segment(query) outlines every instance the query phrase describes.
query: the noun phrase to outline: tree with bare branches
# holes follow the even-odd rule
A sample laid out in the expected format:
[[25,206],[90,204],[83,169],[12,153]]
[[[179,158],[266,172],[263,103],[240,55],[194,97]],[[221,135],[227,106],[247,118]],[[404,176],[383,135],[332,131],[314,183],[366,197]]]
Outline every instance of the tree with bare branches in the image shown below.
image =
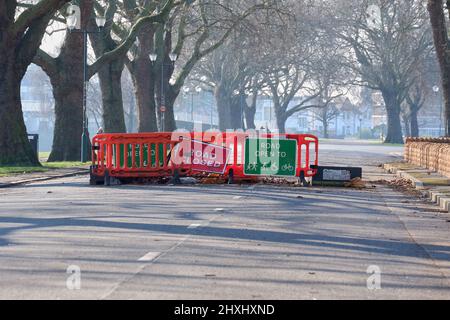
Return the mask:
[[[134,42],[141,28],[147,25],[163,21],[174,7],[181,5],[182,1],[168,0],[164,1],[159,11],[144,10],[138,14],[123,34],[123,38],[119,40],[113,40],[112,32],[114,15],[117,9],[116,1],[111,1],[106,8],[95,0],[80,0],[81,19],[80,25],[82,29],[95,30],[96,26],[94,12],[107,15],[107,25],[97,34],[90,34],[96,59],[88,68],[88,80],[98,73],[102,91],[104,132],[126,132],[122,96],[121,77],[127,53]],[[77,32],[66,32],[63,44],[57,57],[53,57],[40,49],[33,62],[42,67],[51,80],[55,99],[55,112],[56,116],[53,146],[48,161],[73,161],[79,159],[80,151],[80,139],[83,127],[83,112],[82,108],[83,92],[83,36]]]
[[[444,99],[445,109],[444,119],[445,133],[446,136],[450,136],[450,43],[448,35],[448,25],[446,21],[443,2],[442,0],[428,0],[428,5],[427,7],[430,17],[435,48],[440,68],[442,89]],[[447,13],[450,6],[450,0],[446,0]]]
[[353,52],[355,56],[348,56],[348,66],[352,68],[355,73],[359,74],[362,85],[381,92],[386,108],[388,123],[388,131],[384,142],[391,143],[403,143],[403,136],[400,118],[401,106],[407,95],[410,88],[416,80],[416,75],[413,71],[423,55],[430,51],[431,43],[428,20],[423,2],[419,0],[391,1],[378,0],[369,2],[365,0],[353,1],[340,1],[338,21],[336,25],[337,36],[346,41]]
[[12,164],[31,165],[39,164],[37,157],[33,152],[29,143],[24,122],[20,97],[20,87],[21,81],[28,67],[31,63],[40,45],[48,24],[56,11],[70,0],[44,0],[30,6],[21,12],[18,6],[19,2],[10,0],[0,0],[0,121],[2,125],[0,131],[0,165]]

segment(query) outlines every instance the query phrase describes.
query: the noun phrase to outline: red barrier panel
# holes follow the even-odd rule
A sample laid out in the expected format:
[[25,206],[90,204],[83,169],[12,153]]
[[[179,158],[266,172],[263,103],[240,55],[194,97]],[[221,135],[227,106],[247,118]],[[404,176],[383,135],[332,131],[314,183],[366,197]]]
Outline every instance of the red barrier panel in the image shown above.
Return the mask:
[[[248,133],[240,132],[225,133],[217,132],[177,132],[173,133],[99,134],[92,139],[92,152],[91,183],[102,182],[110,177],[121,179],[134,178],[173,177],[176,173],[182,176],[202,176],[218,170],[208,170],[208,164],[216,165],[207,161],[201,164],[191,159],[195,163],[179,162],[183,148],[187,143],[191,147],[196,143],[202,151],[208,150],[213,153],[214,159],[218,155],[214,153],[226,152],[227,162],[222,173],[224,177],[238,180],[243,179],[251,179],[255,177],[244,174],[245,140],[253,136]],[[310,168],[312,164],[318,166],[318,137],[307,134],[282,134],[262,133],[257,136],[263,139],[295,140],[297,144],[295,176],[302,178],[314,176],[318,170]],[[194,151],[191,157],[195,157]],[[203,168],[208,171],[202,172]]]

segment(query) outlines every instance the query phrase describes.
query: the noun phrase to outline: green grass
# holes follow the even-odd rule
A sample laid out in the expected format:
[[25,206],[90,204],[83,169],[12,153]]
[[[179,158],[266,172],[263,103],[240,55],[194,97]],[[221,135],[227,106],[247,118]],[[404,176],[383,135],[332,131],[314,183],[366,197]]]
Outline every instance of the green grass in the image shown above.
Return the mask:
[[67,168],[84,166],[88,165],[88,163],[76,162],[72,162],[69,161],[65,162],[43,162],[42,165],[47,168],[55,169],[62,168]]
[[357,143],[363,144],[367,144],[379,146],[385,146],[400,147],[404,147],[404,144],[400,144],[386,143],[383,142],[379,139],[337,139],[319,138],[319,145],[321,141],[322,142],[327,142],[331,143],[333,142],[352,143],[359,144]]
[[381,145],[386,146],[400,147],[404,147],[406,145],[402,144],[386,143],[380,143]]
[[32,166],[28,167],[18,166],[14,166],[0,167],[0,177],[10,176],[11,175],[24,174],[36,172],[44,172],[55,169],[61,169],[66,168],[79,167],[88,165],[88,163],[83,164],[82,162],[42,162],[42,167]]
[[39,152],[39,159],[43,159],[47,160],[50,154],[50,152]]
[[17,174],[23,174],[35,172],[44,172],[48,171],[48,168],[42,167],[11,167],[7,166],[9,167],[0,167],[0,177],[5,176],[7,176]]

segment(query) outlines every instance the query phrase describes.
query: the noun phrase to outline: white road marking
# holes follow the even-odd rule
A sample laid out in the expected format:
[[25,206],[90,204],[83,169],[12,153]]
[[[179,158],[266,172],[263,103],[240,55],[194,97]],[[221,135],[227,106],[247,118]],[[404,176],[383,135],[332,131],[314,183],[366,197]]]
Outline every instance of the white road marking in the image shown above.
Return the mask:
[[193,229],[198,227],[202,225],[200,224],[192,224],[188,226],[188,229]]
[[143,261],[147,262],[151,261],[155,259],[161,255],[161,252],[149,252],[143,256],[137,260],[139,261]]
[[236,199],[240,199],[243,197],[241,196],[234,196],[233,199],[238,200]]
[[[194,235],[191,234],[187,234],[171,247],[167,250],[163,252],[150,252],[145,255],[138,260],[140,261],[152,261],[156,259],[164,256],[176,250],[186,242],[190,238]],[[142,264],[136,271],[129,275],[125,277],[115,284],[101,296],[101,300],[105,299],[111,295],[122,285],[134,277],[138,274],[143,271],[146,266],[145,264]],[[206,226],[210,224],[220,217],[222,215],[217,215],[210,220],[202,224],[202,226]],[[222,208],[215,208],[214,211],[219,212],[226,211]],[[254,187],[250,189],[252,189],[256,186],[252,186]]]

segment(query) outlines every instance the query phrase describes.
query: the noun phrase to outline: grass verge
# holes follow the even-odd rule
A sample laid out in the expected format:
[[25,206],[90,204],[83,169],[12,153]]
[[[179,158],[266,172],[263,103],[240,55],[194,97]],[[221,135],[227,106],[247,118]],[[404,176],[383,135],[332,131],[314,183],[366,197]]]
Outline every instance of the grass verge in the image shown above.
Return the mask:
[[12,175],[32,173],[39,172],[44,172],[55,169],[60,169],[78,167],[86,166],[88,163],[83,164],[82,162],[43,162],[41,167],[31,166],[27,167],[19,166],[12,166],[0,167],[0,177],[3,177]]
[[7,166],[9,167],[0,167],[0,177],[8,176],[10,175],[23,174],[35,172],[44,172],[48,171],[48,168],[42,167],[11,167]]

